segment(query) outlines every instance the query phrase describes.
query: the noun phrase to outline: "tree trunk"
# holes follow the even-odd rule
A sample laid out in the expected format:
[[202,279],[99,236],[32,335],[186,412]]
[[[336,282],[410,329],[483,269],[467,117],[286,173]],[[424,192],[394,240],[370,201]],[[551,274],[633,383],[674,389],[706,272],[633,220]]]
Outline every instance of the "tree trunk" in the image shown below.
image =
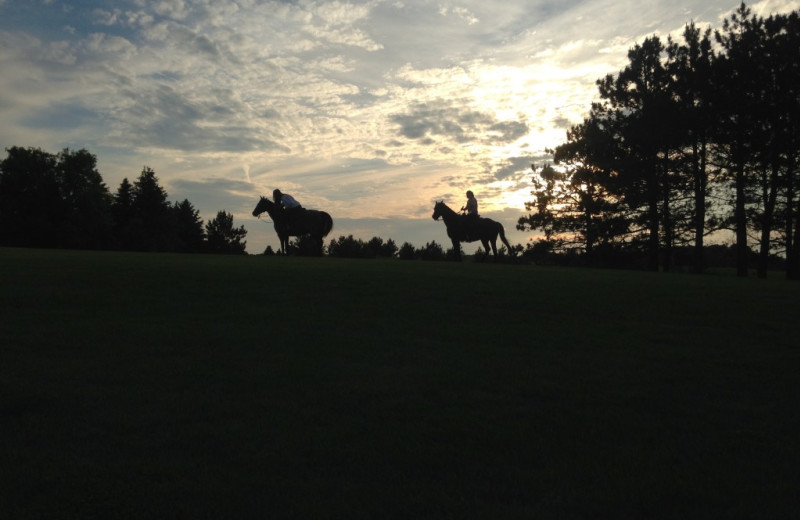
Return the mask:
[[589,263],[594,263],[594,245],[596,241],[596,232],[592,206],[594,201],[595,194],[594,185],[590,182],[587,188],[588,200],[592,202],[585,203],[584,214],[584,224],[586,232],[585,238],[586,240],[586,253]]
[[654,178],[648,184],[648,226],[649,230],[648,245],[648,269],[651,271],[659,271],[659,244],[660,240],[659,235],[659,201],[657,184]]
[[787,272],[787,277],[792,280],[800,280],[800,208],[796,208],[793,217],[795,220],[794,224],[793,237],[791,248],[792,252],[791,259],[787,264],[788,274]]
[[736,165],[736,180],[735,184],[736,194],[734,220],[735,218],[736,250],[737,276],[744,277],[748,277],[749,248],[747,242],[747,223],[745,207],[745,167],[743,159],[739,158]]
[[770,174],[768,179],[764,179],[763,192],[764,196],[764,210],[762,218],[762,222],[757,273],[758,278],[767,278],[769,256],[771,235],[774,218],[774,211],[776,203],[777,193],[778,167],[777,163],[773,162]]
[[668,176],[665,156],[664,165],[663,178],[665,179],[663,189],[664,193],[663,204],[663,224],[664,236],[663,259],[663,272],[671,272],[674,235],[674,225],[671,213],[670,188],[668,182]]
[[663,206],[664,220],[664,235],[663,258],[662,268],[664,272],[670,272],[672,265],[673,244],[674,240],[674,233],[671,220],[671,213],[669,197],[665,197]]
[[702,142],[698,151],[697,142],[693,145],[694,191],[694,201],[695,205],[694,220],[694,230],[695,232],[693,262],[692,272],[698,274],[704,272],[704,239],[706,211],[705,205],[706,203],[707,181],[706,170],[706,143]]
[[[787,168],[786,213],[785,233],[786,235],[786,278],[790,280],[796,279],[800,279],[800,245],[798,242],[797,229],[800,224],[800,211],[796,208],[794,175],[795,175],[793,160],[790,158],[790,163]],[[797,223],[794,219],[798,219]]]

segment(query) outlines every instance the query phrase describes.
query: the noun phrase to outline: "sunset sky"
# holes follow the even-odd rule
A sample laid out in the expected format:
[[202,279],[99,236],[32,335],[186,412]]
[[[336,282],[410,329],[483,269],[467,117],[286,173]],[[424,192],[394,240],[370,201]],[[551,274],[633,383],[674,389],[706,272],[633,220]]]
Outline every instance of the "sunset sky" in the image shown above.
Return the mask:
[[[329,239],[351,234],[364,240],[377,236],[420,247],[432,240],[449,247],[443,224],[430,219],[434,200],[443,199],[456,210],[463,205],[467,188],[475,191],[483,214],[502,222],[512,243],[525,243],[529,235],[515,230],[531,188],[530,164],[549,160],[544,149],[564,143],[568,127],[581,121],[597,93],[594,81],[625,66],[627,50],[652,34],[679,38],[687,22],[718,28],[739,3],[731,0],[506,0],[502,2],[396,0],[348,1],[164,0],[0,0],[0,146],[39,147],[49,152],[85,148],[98,157],[98,169],[113,194],[124,177],[135,181],[144,166],[152,167],[172,201],[189,199],[207,222],[221,209],[234,214],[234,224],[247,227],[247,251],[257,253],[278,242],[269,222],[250,216],[259,196],[278,188],[295,196],[304,206],[329,211],[335,224]],[[748,5],[761,16],[797,9],[797,0],[769,0]]]

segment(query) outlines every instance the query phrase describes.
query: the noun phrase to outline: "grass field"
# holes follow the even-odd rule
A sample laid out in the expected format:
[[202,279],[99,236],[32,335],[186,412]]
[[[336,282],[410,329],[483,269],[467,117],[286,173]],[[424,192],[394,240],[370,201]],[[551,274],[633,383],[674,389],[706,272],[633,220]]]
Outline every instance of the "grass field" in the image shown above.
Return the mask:
[[193,256],[0,249],[0,518],[376,518],[654,518],[792,518],[800,508],[800,380],[800,286],[786,281],[506,265],[311,258]]

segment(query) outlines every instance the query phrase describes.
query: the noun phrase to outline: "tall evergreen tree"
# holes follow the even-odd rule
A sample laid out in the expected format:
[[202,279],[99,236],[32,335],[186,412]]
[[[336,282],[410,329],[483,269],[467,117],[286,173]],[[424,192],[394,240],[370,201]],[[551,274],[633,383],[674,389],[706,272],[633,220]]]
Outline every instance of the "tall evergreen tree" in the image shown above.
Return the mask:
[[772,16],[767,19],[752,16],[748,28],[757,46],[756,52],[758,57],[756,75],[753,81],[757,90],[759,108],[755,120],[759,131],[753,137],[757,170],[754,179],[757,189],[757,200],[752,212],[752,219],[755,229],[759,234],[757,273],[760,278],[767,277],[768,261],[774,247],[775,232],[779,226],[778,218],[783,214],[778,210],[781,198],[785,195],[787,154],[791,137],[787,109],[798,101],[791,96],[797,93],[786,72],[793,61],[781,51],[783,36],[786,29],[786,16]]
[[700,273],[704,268],[704,240],[709,223],[712,229],[717,226],[710,203],[711,189],[709,163],[711,137],[713,133],[714,119],[711,107],[713,91],[711,70],[714,57],[710,29],[702,32],[692,22],[684,30],[682,44],[670,40],[667,49],[670,58],[668,66],[673,83],[672,87],[678,109],[681,140],[681,160],[678,166],[682,171],[691,193],[690,217],[686,223],[686,230],[693,235],[693,272]]
[[800,59],[797,52],[800,47],[800,18],[796,11],[788,15],[774,15],[762,20],[765,39],[763,69],[764,97],[765,139],[760,162],[763,169],[761,191],[764,198],[763,210],[757,221],[760,225],[761,237],[759,251],[758,274],[764,278],[767,273],[768,255],[776,249],[785,251],[787,260],[787,277],[791,277],[792,264],[796,263],[793,230],[797,203],[795,199],[798,185],[797,167],[800,151]]
[[173,249],[179,252],[196,253],[202,252],[204,248],[205,236],[203,222],[199,215],[199,213],[186,198],[182,202],[174,204],[172,208],[173,221],[176,242]]
[[128,178],[124,178],[113,197],[112,206],[112,215],[114,220],[113,235],[113,243],[115,248],[123,250],[134,250],[139,249],[138,245],[141,241],[138,237],[141,233],[141,224],[135,216],[134,203],[133,187]]
[[671,212],[672,196],[670,155],[677,146],[675,129],[677,123],[675,105],[669,91],[670,80],[662,59],[665,48],[658,37],[651,37],[629,51],[629,65],[615,77],[610,75],[598,82],[600,94],[618,131],[616,144],[619,148],[618,172],[620,177],[618,186],[622,188],[621,195],[628,207],[638,213],[636,220],[647,230],[646,243],[649,269],[658,271],[662,231],[667,250],[666,259],[673,242],[674,222]]
[[785,16],[785,29],[778,38],[779,44],[777,51],[779,61],[785,65],[784,74],[784,112],[786,120],[785,132],[786,144],[786,203],[784,209],[784,235],[787,261],[786,276],[790,279],[800,279],[800,62],[797,51],[800,46],[800,13],[795,11]]
[[719,162],[727,172],[733,184],[733,225],[736,239],[737,271],[738,276],[747,276],[751,251],[748,241],[748,209],[754,198],[752,192],[754,171],[754,143],[758,129],[759,94],[758,87],[758,39],[751,10],[743,3],[730,19],[724,21],[722,31],[715,31],[715,36],[723,51],[715,62],[716,84],[718,88],[715,93],[715,111],[720,123],[715,137],[718,144]]
[[141,233],[137,249],[147,251],[166,251],[171,249],[171,240],[173,236],[172,222],[170,211],[171,207],[167,199],[167,193],[160,185],[155,173],[150,167],[144,167],[140,175],[134,183],[131,189],[133,211],[137,224],[141,226]]

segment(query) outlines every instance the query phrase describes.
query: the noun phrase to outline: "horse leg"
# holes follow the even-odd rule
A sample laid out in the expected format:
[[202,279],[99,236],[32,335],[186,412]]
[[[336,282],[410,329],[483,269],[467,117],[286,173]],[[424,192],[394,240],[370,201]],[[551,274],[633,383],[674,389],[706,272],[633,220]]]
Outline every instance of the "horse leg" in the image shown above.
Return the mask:
[[457,261],[461,262],[460,241],[456,239],[452,239],[453,249],[456,260]]
[[493,240],[483,239],[482,242],[485,252],[484,260],[489,257],[490,246],[491,246],[491,250],[493,254],[494,259],[496,262],[497,255],[496,246],[496,242]]

